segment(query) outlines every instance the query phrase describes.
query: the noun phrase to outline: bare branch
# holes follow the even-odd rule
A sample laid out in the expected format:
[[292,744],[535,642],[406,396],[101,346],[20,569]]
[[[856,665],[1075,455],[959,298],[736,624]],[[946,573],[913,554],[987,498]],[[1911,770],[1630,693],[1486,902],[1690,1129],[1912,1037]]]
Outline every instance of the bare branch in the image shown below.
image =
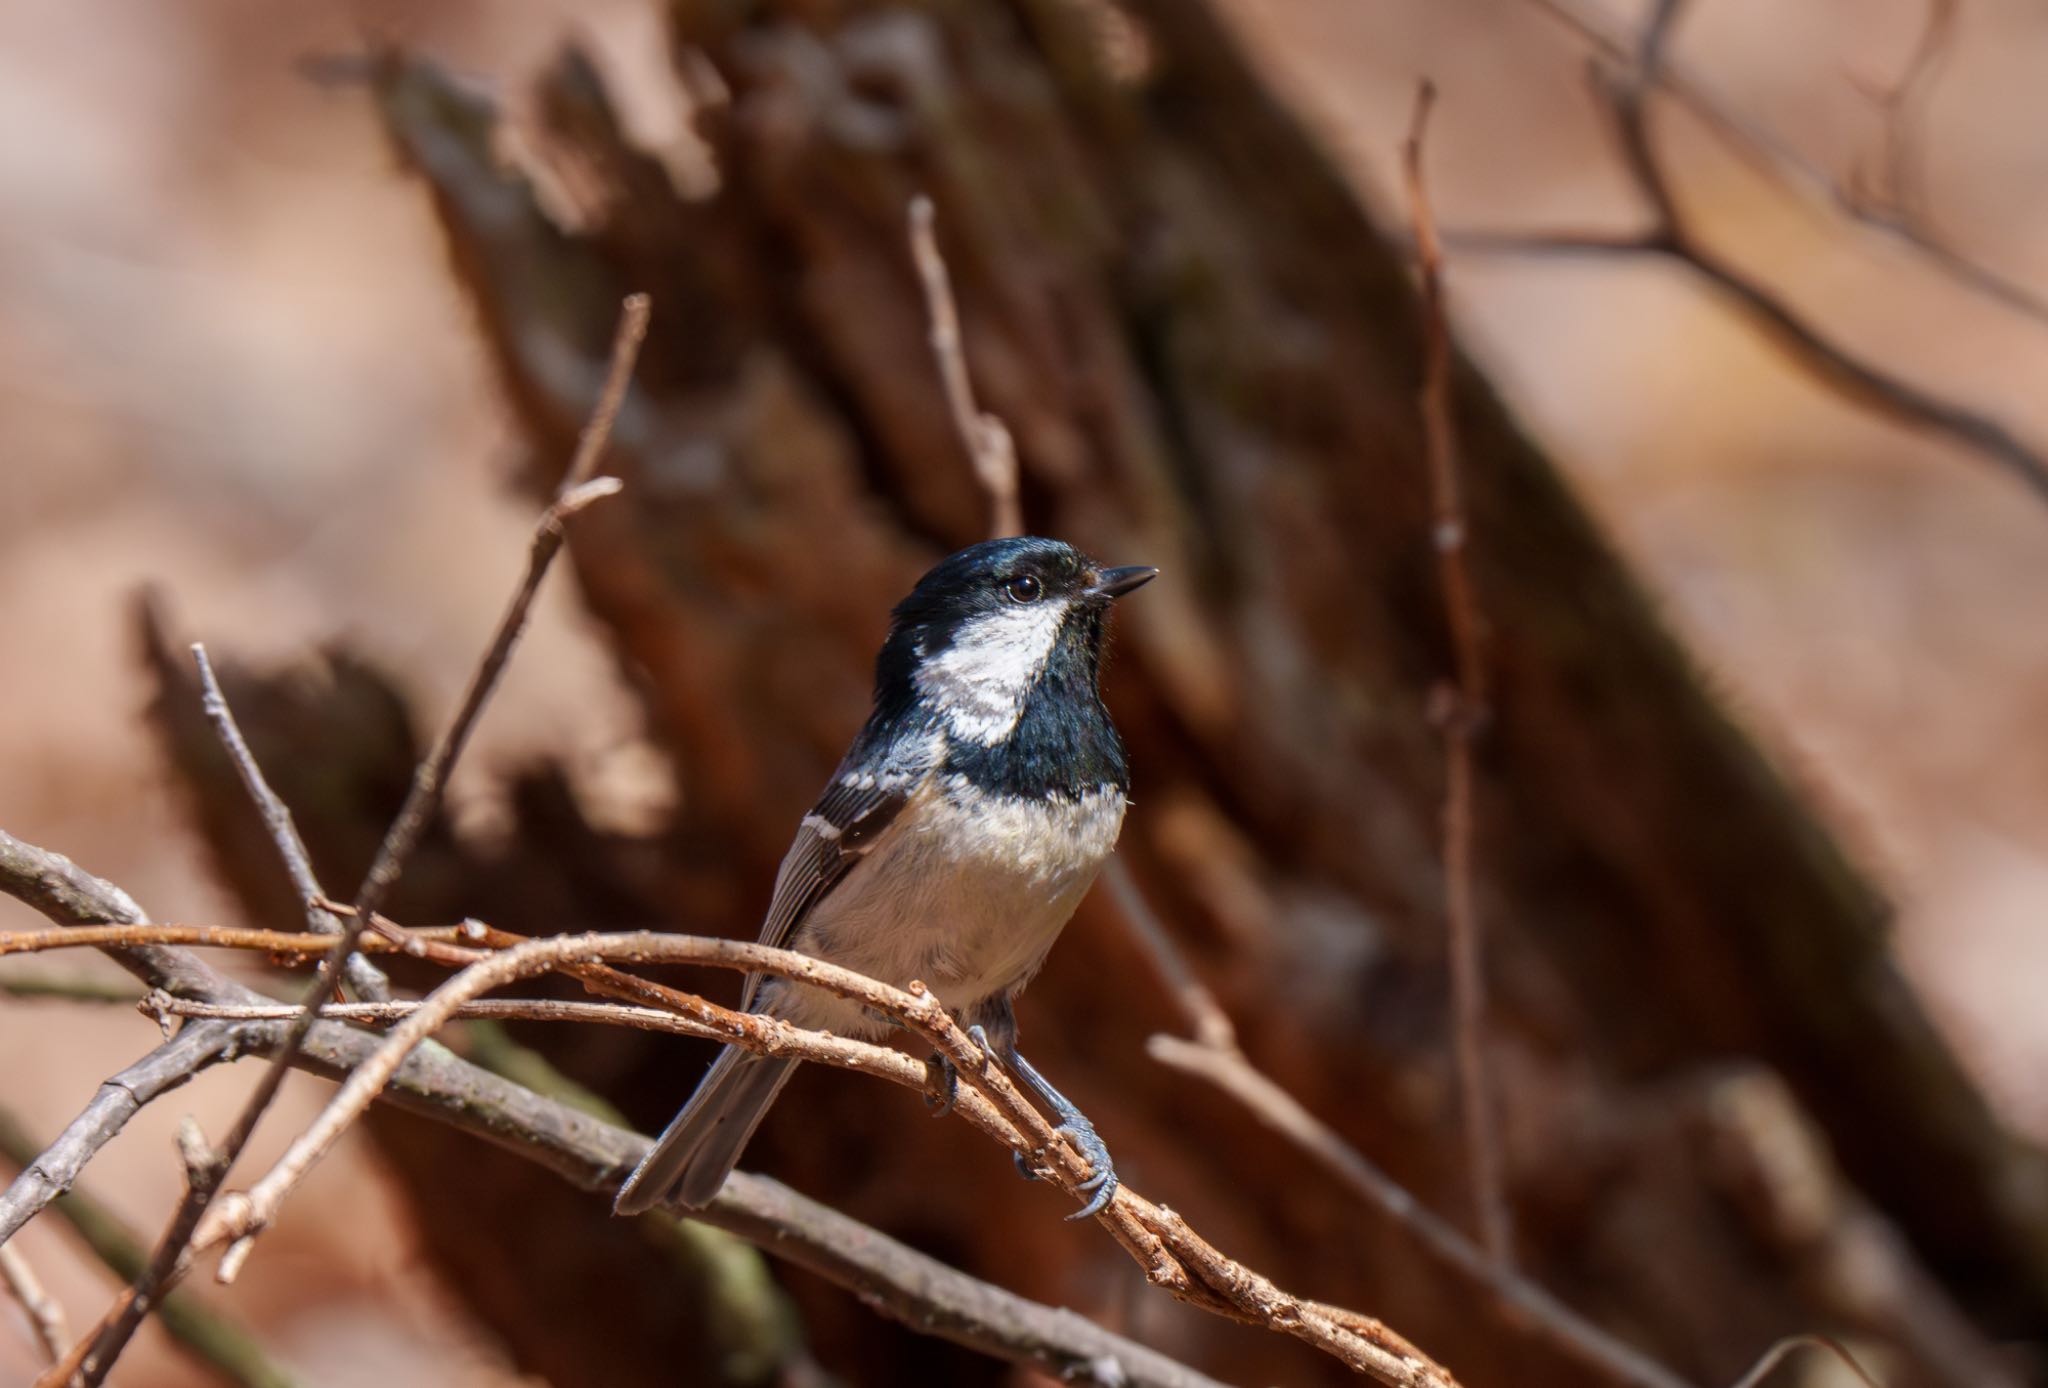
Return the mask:
[[1147,1053],[1157,1061],[1213,1085],[1247,1109],[1254,1118],[1316,1160],[1365,1201],[1408,1230],[1428,1252],[1490,1294],[1513,1313],[1513,1323],[1526,1326],[1588,1369],[1625,1388],[1691,1388],[1684,1379],[1610,1334],[1511,1269],[1498,1264],[1253,1065],[1240,1048],[1227,1015],[1178,950],[1171,935],[1119,862],[1112,860],[1104,876],[1127,923],[1174,994],[1196,1035],[1194,1040],[1159,1033],[1147,1039]]
[[[1966,289],[2043,324],[2048,324],[2048,297],[1960,253],[1896,210],[1870,203],[1773,132],[1721,101],[1700,77],[1682,65],[1671,62],[1660,76],[1661,85],[1755,171],[1801,196],[1823,201],[1858,225],[1893,240]],[[1570,0],[1528,0],[1540,10],[1584,38],[1610,60],[1633,61],[1639,42],[1629,36],[1625,21],[1599,5]]]
[[[768,1055],[785,1056],[865,1074],[939,1097],[927,1065],[893,1048],[799,1028],[778,1019],[730,1010],[693,995],[662,989],[674,1002],[658,1007],[532,999],[485,999],[461,1003],[447,1020],[544,1021],[612,1025],[731,1043]],[[289,1020],[299,1009],[285,1003],[210,1003],[154,994],[141,1005],[149,1015],[252,1022]],[[398,1022],[414,1016],[425,1004],[416,1000],[382,1003],[327,1003],[319,1011],[320,1020],[340,1022]],[[978,1093],[961,1093],[972,1120],[1014,1143],[1014,1132]]]
[[[77,867],[63,855],[22,842],[0,829],[0,889],[55,921],[69,925],[127,924],[147,923],[143,912],[126,893]],[[219,978],[193,957],[180,951],[145,945],[108,952],[117,962],[149,986],[185,995],[202,995]]]
[[201,1070],[235,1055],[249,1040],[246,1030],[228,1022],[207,1022],[188,1026],[142,1059],[104,1081],[92,1101],[45,1150],[28,1162],[0,1197],[0,1247],[4,1245],[25,1223],[73,1184],[86,1165],[144,1104],[180,1086]]
[[[563,962],[587,966],[604,959],[706,963],[739,970],[777,973],[848,996],[897,1017],[946,1055],[987,1101],[963,1092],[957,1111],[1009,1148],[1043,1161],[1070,1192],[1090,1172],[1086,1160],[1067,1145],[928,993],[896,990],[815,959],[745,943],[643,932],[629,935],[564,937],[529,942],[472,967],[429,999],[444,1008],[471,1000],[481,969],[500,982]],[[1445,1388],[1451,1377],[1374,1321],[1336,1312],[1281,1292],[1267,1280],[1218,1254],[1170,1214],[1125,1189],[1099,1217],[1157,1286],[1203,1309],[1292,1334],[1384,1382],[1410,1388]],[[299,1139],[265,1181],[274,1201],[294,1178],[286,1163],[308,1166],[389,1079],[404,1097],[407,1068],[442,1069],[462,1062],[436,1054],[430,1067],[409,1051],[435,1022],[423,1008],[381,1042],[324,1022],[308,1035],[305,1064],[332,1065],[339,1036],[378,1045],[369,1058],[355,1052],[356,1072],[310,1131]],[[211,1224],[208,1240],[241,1236],[243,1221],[258,1209],[254,1190]],[[78,872],[79,905],[98,910],[112,889]],[[923,1088],[925,1067],[897,1053],[908,1083]],[[184,972],[210,976],[245,1002],[249,996],[191,960]],[[109,1329],[127,1316],[140,1297],[130,1297],[110,1315]],[[560,1159],[563,1134],[547,1132],[545,1149]],[[609,1175],[614,1184],[632,1164],[628,1157]],[[521,1134],[516,1144],[527,1150],[539,1134]],[[180,1273],[190,1265],[189,1250],[169,1272]],[[29,865],[52,856],[29,848]],[[0,887],[10,883],[0,855]],[[97,1361],[88,1355],[83,1368],[90,1372]],[[742,1018],[751,1028],[766,1019]]]
[[1216,1086],[1267,1127],[1316,1160],[1368,1203],[1405,1228],[1432,1254],[1511,1310],[1511,1324],[1525,1326],[1592,1371],[1625,1388],[1691,1388],[1684,1379],[1592,1323],[1510,1268],[1503,1268],[1260,1071],[1241,1050],[1226,1012],[1196,975],[1121,863],[1113,859],[1104,876],[1127,924],[1174,995],[1196,1036],[1193,1040],[1158,1033],[1147,1039],[1147,1051],[1155,1060]]
[[1508,1267],[1503,1267],[1419,1200],[1260,1071],[1242,1051],[1223,1005],[1202,984],[1137,886],[1115,861],[1104,874],[1124,920],[1178,1000],[1197,1038],[1154,1034],[1144,1045],[1152,1059],[1222,1089],[1257,1120],[1308,1154],[1369,1204],[1411,1232],[1424,1249],[1511,1309],[1511,1323],[1525,1326],[1604,1379],[1631,1388],[1691,1388],[1687,1381],[1602,1329]]
[[1121,859],[1111,858],[1102,876],[1130,932],[1145,950],[1153,966],[1173,994],[1200,1045],[1233,1055],[1241,1054],[1233,1022],[1210,990],[1202,983],[1174,943],[1167,928],[1143,896]]
[[[726,1035],[718,1028],[654,1008],[543,999],[494,999],[473,1001],[459,1007],[450,1020],[575,1022],[615,1026],[723,1041]],[[288,1004],[218,1004],[180,999],[160,994],[142,1000],[141,1009],[155,1016],[259,1021],[288,1020],[298,1010]],[[417,1012],[423,1004],[413,999],[381,1002],[327,1003],[319,1009],[320,1020],[381,1023],[401,1021]]]
[[[254,1337],[226,1313],[181,1290],[166,1297],[159,1314],[165,1332],[189,1354],[206,1364],[223,1382],[247,1388],[291,1388],[291,1380],[271,1360]],[[132,1280],[144,1266],[147,1250],[134,1231],[108,1209],[76,1189],[55,1200],[53,1212],[71,1226],[92,1255],[122,1280]],[[12,1114],[0,1109],[0,1157],[23,1167],[37,1158],[38,1146]]]
[[742,1171],[733,1173],[712,1206],[689,1216],[729,1231],[859,1294],[864,1303],[913,1328],[1013,1362],[1037,1365],[1056,1381],[1165,1388],[1221,1388],[1215,1381],[1185,1365],[1108,1332],[1070,1310],[1043,1306],[955,1271],[838,1212],[809,1201],[772,1180]]
[[1428,1252],[1490,1293],[1537,1334],[1606,1380],[1633,1388],[1691,1388],[1686,1380],[1613,1336],[1514,1271],[1497,1266],[1478,1246],[1433,1212],[1243,1057],[1178,1037],[1158,1033],[1147,1040],[1147,1051],[1155,1060],[1215,1086],[1243,1106],[1257,1120],[1310,1156],[1362,1199],[1405,1227]]
[[1424,137],[1436,93],[1427,81],[1419,87],[1403,154],[1403,166],[1420,282],[1424,365],[1420,401],[1434,517],[1434,545],[1455,663],[1456,685],[1435,701],[1446,752],[1447,782],[1443,811],[1444,885],[1451,968],[1454,1044],[1469,1176],[1483,1245],[1496,1265],[1507,1269],[1514,1261],[1511,1215],[1505,1189],[1495,1103],[1485,1057],[1486,1009],[1483,936],[1473,887],[1474,795],[1473,743],[1488,717],[1480,617],[1466,558],[1468,526],[1461,495],[1452,404],[1451,347],[1442,283],[1442,256],[1423,172]]
[[[330,940],[285,931],[193,924],[139,922],[127,925],[81,926],[49,931],[0,932],[0,957],[84,948],[113,951],[165,946],[203,946],[258,951],[280,956],[299,957],[323,956],[333,948]],[[406,954],[460,965],[473,961],[477,951],[453,946],[455,942],[467,938],[462,927],[408,930],[395,939],[373,935],[362,942],[365,950],[388,954]]]
[[[342,919],[321,905],[326,895],[314,872],[308,850],[296,828],[290,810],[270,786],[245,739],[222,690],[203,645],[195,642],[191,648],[202,690],[202,707],[266,826],[304,911],[307,930],[331,938],[343,932]],[[387,1000],[391,995],[389,980],[372,962],[358,954],[348,958],[345,977],[359,995],[370,1000]]]
[[929,336],[950,411],[976,473],[992,504],[991,533],[995,538],[1022,533],[1018,470],[1013,438],[998,416],[981,411],[973,395],[957,310],[946,265],[937,243],[933,203],[921,194],[909,204],[909,240],[923,290],[930,327]]
[[[747,1238],[768,1253],[815,1270],[921,1333],[931,1333],[1000,1358],[1043,1367],[1070,1381],[1155,1388],[1215,1388],[1213,1381],[1164,1356],[1074,1317],[982,1282],[768,1180],[742,1172],[733,1175],[712,1207],[689,1216]],[[612,1191],[645,1153],[648,1141],[485,1071],[443,1050],[413,1054],[398,1071],[384,1099],[490,1140],[590,1191]],[[46,906],[57,919],[142,919],[142,912],[123,892],[58,855],[0,834],[0,890]],[[331,1077],[343,1075],[372,1056],[380,1038],[323,1020],[307,1035],[293,1064]],[[216,973],[175,947],[148,945],[158,978],[185,984],[182,996],[245,1004],[274,1002]],[[251,1048],[274,1051],[285,1030],[279,1022],[246,1022],[250,1043]],[[961,1112],[999,1126],[1003,1121],[978,1093],[961,1093]],[[898,1052],[875,1048],[901,1065],[903,1083],[925,1084],[927,1067]],[[15,1145],[32,1159],[35,1149],[24,1141]]]
[[[224,1197],[209,1211],[191,1242],[195,1249],[226,1248],[218,1275],[230,1280],[292,1189],[388,1084],[422,1039],[480,993],[572,962],[695,962],[776,974],[852,999],[900,1021],[953,1061],[961,1076],[988,1098],[987,1106],[962,1101],[959,1112],[1015,1151],[1045,1160],[1056,1179],[1071,1192],[1088,1173],[1088,1163],[1059,1137],[921,984],[902,991],[810,957],[736,941],[697,939],[654,932],[581,935],[526,941],[463,970],[396,1027],[355,1070],[313,1124],[249,1190]],[[1443,1370],[1369,1318],[1347,1318],[1285,1293],[1261,1276],[1221,1255],[1172,1214],[1123,1189],[1098,1218],[1139,1261],[1152,1281],[1194,1305],[1296,1336],[1386,1383],[1412,1388],[1440,1388],[1453,1382]]]
[[1830,1355],[1867,1388],[1880,1388],[1875,1380],[1858,1362],[1845,1346],[1831,1337],[1813,1334],[1802,1334],[1787,1337],[1772,1345],[1758,1360],[1731,1388],[1757,1388],[1782,1363],[1793,1353],[1802,1348],[1818,1349]]
[[38,1343],[47,1358],[54,1362],[61,1358],[71,1339],[63,1307],[47,1292],[31,1266],[16,1247],[0,1244],[0,1282],[21,1306],[28,1317]]
[[408,795],[379,849],[354,901],[356,917],[343,939],[360,934],[384,901],[418,839],[438,809],[450,771],[459,758],[524,629],[528,614],[547,572],[566,537],[564,521],[590,503],[619,490],[617,479],[592,477],[625,399],[650,316],[650,302],[643,293],[624,299],[604,385],[553,500],[538,522],[530,546],[526,571],[506,609],[450,723],[415,773]]
[[[1671,181],[1655,151],[1648,123],[1647,99],[1666,72],[1665,46],[1681,9],[1673,0],[1661,0],[1634,56],[1634,66],[1628,73],[1595,72],[1595,86],[1610,111],[1627,169],[1653,212],[1652,229],[1634,236],[1460,234],[1454,240],[1465,249],[1498,251],[1652,253],[1667,255],[1687,266],[1737,307],[1786,357],[1819,383],[1850,402],[1903,426],[1947,440],[1999,466],[2043,499],[2048,499],[2048,458],[1994,418],[1931,392],[1858,356],[1823,333],[1776,294],[1705,246],[1684,216]],[[1554,10],[1553,0],[1537,0]],[[2048,303],[2040,314],[2048,322]]]
[[305,992],[299,1016],[210,1163],[196,1167],[155,1256],[108,1321],[79,1369],[86,1388],[102,1383],[162,1288],[186,1258],[186,1247],[227,1171],[234,1165],[283,1082],[293,1054],[313,1024],[316,1006],[330,994],[436,810],[449,777],[526,624],[526,617],[564,540],[563,519],[616,489],[616,480],[591,478],[631,381],[641,342],[647,335],[647,296],[632,294],[623,306],[604,387],[553,502],[534,530],[524,573],[451,721],[414,773],[411,787],[356,894],[355,912]]
[[624,301],[604,386],[553,501],[541,517],[531,542],[526,571],[505,611],[448,727],[416,770],[408,794],[356,894],[355,909],[302,999],[302,1012],[218,1149],[218,1161],[196,1171],[146,1271],[112,1314],[79,1372],[85,1388],[96,1388],[146,1315],[158,1289],[184,1264],[191,1235],[276,1094],[298,1046],[313,1025],[317,1006],[332,992],[420,836],[439,808],[447,781],[523,630],[534,598],[565,538],[564,521],[577,510],[619,489],[615,479],[592,477],[628,388],[650,313],[646,295],[631,295]]

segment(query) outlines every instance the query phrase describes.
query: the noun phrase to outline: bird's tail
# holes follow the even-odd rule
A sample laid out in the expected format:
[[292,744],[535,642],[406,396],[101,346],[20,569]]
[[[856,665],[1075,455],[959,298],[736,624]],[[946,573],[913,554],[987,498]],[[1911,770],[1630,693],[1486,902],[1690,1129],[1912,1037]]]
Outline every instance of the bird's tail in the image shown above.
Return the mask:
[[800,1062],[792,1059],[768,1057],[729,1046],[711,1067],[685,1106],[619,1191],[614,1208],[619,1215],[634,1215],[664,1202],[673,1195],[689,1208],[702,1208],[717,1194],[767,1111]]

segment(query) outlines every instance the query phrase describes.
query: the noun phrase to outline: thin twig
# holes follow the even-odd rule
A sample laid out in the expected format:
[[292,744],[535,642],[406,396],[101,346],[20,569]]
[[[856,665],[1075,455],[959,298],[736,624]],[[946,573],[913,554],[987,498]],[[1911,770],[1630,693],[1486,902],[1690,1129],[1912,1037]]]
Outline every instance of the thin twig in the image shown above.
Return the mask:
[[[608,1025],[723,1041],[728,1034],[720,1028],[650,1007],[544,999],[486,999],[463,1004],[451,1019],[532,1022],[569,1022]],[[143,999],[140,1007],[152,1016],[256,1021],[287,1020],[298,1010],[288,1004],[220,1004],[182,999],[160,994]],[[328,1003],[321,1006],[319,1017],[329,1021],[381,1023],[401,1021],[417,1012],[423,1004],[415,999],[380,1002]]]
[[[1542,233],[1529,237],[1497,233],[1457,236],[1461,248],[1496,251],[1656,253],[1686,265],[1730,301],[1789,359],[1822,385],[1851,402],[1903,426],[1948,440],[1999,466],[2040,497],[2048,500],[2048,458],[1995,418],[1931,392],[1850,352],[1792,309],[1776,294],[1707,247],[1682,213],[1670,179],[1657,156],[1649,129],[1646,99],[1667,74],[1665,47],[1681,13],[1679,0],[1661,0],[1633,53],[1633,68],[1625,74],[1596,73],[1596,88],[1610,111],[1627,169],[1651,209],[1654,224],[1646,233],[1619,237]],[[2028,311],[2048,322],[2048,305],[2031,299]],[[1557,0],[1536,0],[1554,14],[1566,12]]]
[[1483,1246],[1497,1266],[1514,1265],[1512,1218],[1506,1193],[1495,1103],[1485,1056],[1486,1006],[1483,935],[1473,888],[1474,796],[1473,743],[1488,716],[1480,618],[1467,562],[1468,524],[1461,496],[1452,408],[1451,349],[1442,282],[1442,256],[1423,172],[1424,141],[1435,92],[1427,81],[1418,90],[1402,160],[1420,278],[1424,368],[1420,399],[1434,523],[1433,539],[1454,659],[1456,684],[1438,710],[1446,754],[1447,782],[1443,811],[1444,884],[1451,970],[1454,1041],[1469,1178]]
[[1129,931],[1146,953],[1156,973],[1162,978],[1189,1023],[1197,1042],[1224,1054],[1241,1055],[1236,1030],[1227,1012],[1194,971],[1120,859],[1112,858],[1103,871],[1103,879]]
[[45,999],[59,1001],[113,1004],[132,1004],[141,996],[131,983],[81,975],[61,975],[9,972],[0,975],[0,995],[25,1000]]
[[1268,1128],[1317,1161],[1357,1195],[1408,1230],[1429,1253],[1498,1299],[1511,1315],[1574,1360],[1612,1382],[1630,1388],[1692,1388],[1686,1380],[1602,1329],[1514,1270],[1501,1268],[1455,1227],[1430,1211],[1408,1191],[1243,1057],[1183,1038],[1157,1033],[1147,1041],[1148,1054],[1161,1063],[1217,1087]]
[[1845,191],[1860,206],[1909,228],[1925,228],[1930,215],[1917,115],[1952,44],[1959,10],[1958,0],[1929,0],[1925,22],[1901,75],[1890,83],[1853,78],[1852,82],[1875,104],[1881,120],[1881,143],[1874,186],[1853,184]]
[[1021,534],[1022,524],[1015,446],[1010,432],[997,416],[981,411],[973,394],[957,310],[947,266],[937,244],[934,206],[928,197],[920,195],[910,200],[908,217],[910,246],[924,295],[929,324],[929,339],[938,367],[947,403],[976,473],[992,505],[992,535],[999,537]]
[[314,1023],[318,1005],[330,995],[417,842],[439,807],[447,780],[511,655],[545,575],[566,537],[565,520],[585,506],[620,489],[616,478],[592,478],[625,397],[650,314],[647,296],[635,294],[624,300],[604,386],[555,497],[540,519],[530,545],[526,571],[470,681],[453,719],[415,772],[409,792],[355,896],[354,911],[300,1002],[302,1011],[212,1159],[198,1166],[146,1270],[112,1312],[79,1371],[85,1388],[97,1388],[134,1333],[162,1287],[186,1261],[188,1244],[220,1185],[274,1099],[299,1045]]
[[[203,644],[193,642],[191,649],[202,691],[202,708],[259,812],[299,900],[309,932],[329,938],[343,933],[342,919],[321,905],[326,895],[315,874],[309,854],[288,807],[269,784],[244,737],[218,681]],[[376,1002],[390,999],[390,981],[376,965],[358,953],[347,959],[345,978],[360,997]]]
[[[208,1369],[211,1377],[240,1388],[291,1388],[291,1379],[272,1362],[255,1337],[228,1314],[183,1290],[167,1295],[158,1315],[169,1338]],[[147,1252],[138,1235],[115,1214],[82,1192],[70,1190],[53,1204],[53,1212],[70,1226],[94,1257],[122,1280],[132,1280],[143,1267]],[[0,1109],[0,1157],[23,1167],[39,1158],[35,1142],[12,1114]]]
[[1818,1349],[1832,1356],[1866,1388],[1880,1387],[1843,1344],[1828,1336],[1808,1333],[1785,1337],[1770,1347],[1749,1371],[1733,1384],[1730,1388],[1756,1388],[1782,1363],[1793,1353],[1802,1348]]
[[[0,888],[54,921],[77,926],[146,924],[147,916],[125,891],[83,870],[64,855],[29,844],[0,829]],[[188,995],[201,995],[222,981],[213,971],[184,951],[148,945],[106,951],[117,963],[150,987]]]
[[[332,941],[295,932],[197,924],[143,922],[134,924],[73,927],[49,931],[0,932],[0,957],[84,948],[117,949],[153,946],[197,946],[249,950],[290,957],[324,956],[332,949]],[[368,936],[361,945],[366,951],[430,958],[447,954],[445,961],[457,966],[474,960],[475,952],[458,948],[455,943],[467,938],[463,927],[433,927],[407,931],[397,939]]]
[[25,1257],[13,1245],[0,1245],[0,1281],[26,1313],[39,1346],[50,1361],[57,1362],[71,1341],[63,1307],[49,1294]]
[[140,1107],[159,1095],[178,1087],[202,1069],[233,1056],[247,1042],[246,1030],[228,1022],[205,1022],[187,1026],[145,1057],[104,1081],[91,1102],[48,1147],[28,1161],[0,1197],[0,1245],[4,1245],[27,1222],[74,1183],[89,1161],[113,1138]]
[[593,477],[627,393],[650,317],[650,302],[644,293],[626,297],[611,349],[606,380],[568,468],[531,541],[527,569],[467,687],[456,712],[436,744],[416,770],[406,800],[380,847],[354,901],[357,932],[383,904],[419,837],[438,810],[448,776],[460,756],[525,627],[528,613],[550,566],[566,537],[564,521],[589,504],[619,491],[618,479]]
[[1496,1265],[1481,1249],[1310,1112],[1249,1060],[1238,1044],[1227,1014],[1179,951],[1171,935],[1127,873],[1114,860],[1104,874],[1123,917],[1170,989],[1195,1035],[1195,1040],[1158,1033],[1147,1039],[1147,1054],[1161,1063],[1216,1086],[1260,1122],[1318,1162],[1372,1206],[1413,1234],[1426,1250],[1499,1300],[1517,1324],[1525,1324],[1581,1365],[1626,1388],[1692,1388],[1684,1379],[1589,1321],[1514,1270]]
[[812,1201],[767,1178],[741,1171],[732,1174],[711,1206],[687,1217],[735,1233],[764,1249],[859,1294],[862,1303],[922,1334],[935,1335],[1011,1362],[1035,1366],[1056,1383],[1094,1384],[1099,1388],[1223,1388],[1215,1380],[1159,1352],[1112,1334],[1070,1310],[1045,1306],[952,1269],[843,1214]]
[[[1699,76],[1675,61],[1661,73],[1660,84],[1753,169],[1796,194],[1822,200],[1860,226],[1890,238],[1925,260],[1931,267],[1968,290],[2039,323],[2048,324],[2048,297],[1961,253],[1893,210],[1871,204],[1774,133],[1721,100]],[[1633,61],[1640,42],[1628,35],[1625,21],[1599,6],[1584,6],[1573,0],[1527,0],[1545,14],[1577,33],[1612,61]]]

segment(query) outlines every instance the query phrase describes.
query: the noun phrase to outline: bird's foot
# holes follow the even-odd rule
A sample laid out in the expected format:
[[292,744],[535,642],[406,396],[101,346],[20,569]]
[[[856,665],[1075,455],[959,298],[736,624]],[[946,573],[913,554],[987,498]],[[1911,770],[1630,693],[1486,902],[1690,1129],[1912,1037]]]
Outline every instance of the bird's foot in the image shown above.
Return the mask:
[[[1077,1106],[1043,1077],[1013,1046],[1006,1052],[997,1052],[981,1027],[976,1025],[968,1033],[992,1057],[999,1057],[1017,1077],[1050,1109],[1056,1120],[1055,1135],[1065,1138],[1088,1163],[1092,1173],[1076,1188],[1088,1197],[1082,1209],[1067,1218],[1077,1220],[1095,1216],[1111,1202],[1119,1183],[1106,1144]],[[1013,1163],[1026,1180],[1041,1179],[1033,1165],[1044,1156],[1042,1149],[1031,1154],[1013,1153]]]
[[926,1093],[925,1105],[933,1117],[944,1117],[953,1111],[957,1102],[959,1089],[958,1070],[951,1060],[941,1053],[935,1052],[928,1057],[927,1066],[929,1075],[928,1084],[938,1090],[938,1094]]
[[1087,1119],[1070,1105],[1055,1133],[1067,1140],[1092,1168],[1092,1174],[1078,1184],[1076,1189],[1091,1196],[1080,1210],[1066,1217],[1071,1221],[1089,1218],[1101,1212],[1113,1198],[1119,1183],[1107,1146]]

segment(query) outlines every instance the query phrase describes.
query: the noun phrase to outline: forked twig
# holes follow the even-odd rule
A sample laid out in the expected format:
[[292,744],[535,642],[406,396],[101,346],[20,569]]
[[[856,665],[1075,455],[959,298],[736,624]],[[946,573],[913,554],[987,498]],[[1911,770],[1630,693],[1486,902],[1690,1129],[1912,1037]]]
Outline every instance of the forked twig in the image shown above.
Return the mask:
[[[1997,465],[2038,496],[2048,500],[2048,457],[1994,417],[1939,395],[1869,361],[1836,342],[1767,287],[1706,246],[1684,214],[1650,135],[1647,102],[1665,76],[1666,44],[1680,14],[1683,0],[1660,0],[1635,49],[1631,69],[1623,74],[1596,70],[1595,86],[1611,116],[1629,174],[1653,212],[1650,229],[1631,235],[1561,233],[1457,235],[1452,241],[1470,251],[1665,255],[1688,267],[1738,308],[1786,358],[1840,397],[1905,427],[1948,440]],[[1555,13],[1564,10],[1558,0],[1537,0]]]
[[[164,1333],[186,1353],[203,1362],[225,1388],[293,1388],[293,1380],[272,1361],[253,1334],[225,1311],[181,1289],[165,1295],[157,1314]],[[134,1278],[145,1263],[149,1249],[123,1219],[89,1194],[73,1188],[53,1203],[53,1212],[74,1233],[87,1251],[115,1276],[125,1280]],[[26,1169],[42,1159],[38,1146],[15,1114],[0,1108],[0,1159]],[[262,1027],[240,1027],[245,1035]]]
[[[331,938],[344,932],[343,920],[322,905],[326,895],[312,867],[310,856],[288,807],[269,784],[246,741],[218,680],[202,643],[192,643],[191,651],[200,683],[202,708],[259,812],[299,900],[309,932]],[[358,953],[347,957],[345,978],[358,995],[375,1002],[391,997],[390,981],[376,965]]]
[[[2041,324],[2048,324],[2048,297],[1961,253],[1894,208],[1870,203],[1769,129],[1723,102],[1699,77],[1675,61],[1663,67],[1659,85],[1718,136],[1724,144],[1753,169],[1801,197],[1822,199],[1859,226],[1891,238],[1963,288]],[[1625,22],[1599,5],[1573,0],[1528,0],[1531,4],[1587,41],[1611,61],[1633,61],[1640,43],[1626,33]],[[1925,34],[1908,73],[1923,66],[1928,39]]]
[[187,1265],[187,1245],[220,1184],[271,1104],[322,1002],[331,993],[441,800],[448,777],[509,659],[546,572],[565,540],[564,521],[584,506],[619,489],[617,479],[592,477],[627,392],[650,312],[646,295],[631,295],[624,301],[604,385],[557,493],[536,527],[523,577],[471,679],[453,719],[416,771],[404,804],[385,837],[356,895],[354,917],[348,920],[301,1001],[301,1012],[229,1131],[211,1157],[190,1167],[188,1188],[144,1272],[101,1321],[90,1348],[78,1356],[78,1378],[88,1388],[100,1384],[169,1280]]

